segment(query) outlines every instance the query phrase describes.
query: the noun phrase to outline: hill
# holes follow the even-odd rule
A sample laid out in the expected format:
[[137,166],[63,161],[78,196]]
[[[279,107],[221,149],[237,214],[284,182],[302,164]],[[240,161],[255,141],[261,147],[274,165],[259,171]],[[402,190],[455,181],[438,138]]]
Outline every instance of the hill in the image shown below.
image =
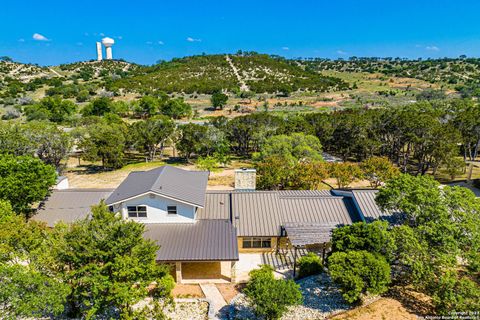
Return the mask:
[[160,90],[168,92],[201,93],[210,93],[220,90],[226,90],[230,92],[235,92],[247,87],[257,93],[287,93],[300,90],[319,92],[332,91],[348,88],[348,84],[337,78],[326,76],[307,70],[290,61],[280,57],[261,54],[238,54],[236,55],[210,55],[192,56],[161,63],[152,67],[139,69],[135,75],[118,80],[112,84],[112,88],[120,88],[137,91],[148,90]]

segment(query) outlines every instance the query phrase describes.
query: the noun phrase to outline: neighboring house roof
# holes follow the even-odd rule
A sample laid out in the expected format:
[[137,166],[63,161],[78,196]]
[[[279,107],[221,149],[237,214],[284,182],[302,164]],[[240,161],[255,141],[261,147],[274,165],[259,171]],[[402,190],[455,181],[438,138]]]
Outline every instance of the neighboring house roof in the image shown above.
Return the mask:
[[112,193],[113,189],[65,189],[63,190],[53,190],[51,194],[39,207],[37,211],[37,214],[32,217],[32,220],[47,222],[46,223],[49,227],[53,227],[58,222],[62,221],[66,223],[70,223],[87,217],[91,211],[91,206],[98,204],[100,201],[105,199]]
[[203,207],[205,203],[205,194],[208,178],[208,172],[204,171],[190,171],[170,166],[164,166],[147,171],[143,171],[131,172],[128,176],[110,196],[105,202],[109,205],[124,201],[150,192],[199,207]]
[[171,224],[146,224],[145,238],[155,241],[161,247],[157,252],[157,261],[230,261],[239,259],[238,250],[237,237],[235,229],[232,225],[229,220],[200,220],[192,224],[183,223]]

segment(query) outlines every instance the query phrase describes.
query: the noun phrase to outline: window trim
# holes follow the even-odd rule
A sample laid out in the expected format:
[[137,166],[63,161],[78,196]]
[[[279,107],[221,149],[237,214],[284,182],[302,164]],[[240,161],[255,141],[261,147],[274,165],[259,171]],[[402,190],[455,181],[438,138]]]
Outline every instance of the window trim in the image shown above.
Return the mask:
[[[143,205],[130,205],[132,206],[127,206],[127,216],[130,218],[146,218],[148,217],[147,210],[147,206]],[[136,208],[133,210],[131,210],[131,208]]]
[[[242,240],[242,248],[245,249],[271,249],[272,247],[272,238],[270,237],[243,237]],[[258,244],[255,247],[254,243]]]
[[[175,205],[167,205],[167,214],[170,215],[177,215],[178,213],[177,206]],[[174,210],[172,209],[170,208],[174,208]]]

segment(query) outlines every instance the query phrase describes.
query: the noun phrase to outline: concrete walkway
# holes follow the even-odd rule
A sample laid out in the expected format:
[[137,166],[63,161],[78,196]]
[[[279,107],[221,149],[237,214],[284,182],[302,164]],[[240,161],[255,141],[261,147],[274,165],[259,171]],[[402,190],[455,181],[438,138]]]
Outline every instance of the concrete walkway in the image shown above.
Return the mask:
[[211,303],[210,308],[213,309],[213,317],[208,317],[211,319],[224,319],[225,317],[224,313],[226,309],[227,304],[223,297],[220,293],[217,287],[213,284],[199,284],[207,300]]

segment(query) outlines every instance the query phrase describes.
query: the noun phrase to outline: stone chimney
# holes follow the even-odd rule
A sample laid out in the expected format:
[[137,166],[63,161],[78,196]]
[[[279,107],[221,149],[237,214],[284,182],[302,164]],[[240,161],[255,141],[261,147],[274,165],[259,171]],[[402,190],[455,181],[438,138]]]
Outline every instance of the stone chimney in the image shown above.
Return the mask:
[[236,169],[235,172],[235,190],[255,190],[256,188],[256,171],[257,170],[248,168],[243,168],[241,169]]

